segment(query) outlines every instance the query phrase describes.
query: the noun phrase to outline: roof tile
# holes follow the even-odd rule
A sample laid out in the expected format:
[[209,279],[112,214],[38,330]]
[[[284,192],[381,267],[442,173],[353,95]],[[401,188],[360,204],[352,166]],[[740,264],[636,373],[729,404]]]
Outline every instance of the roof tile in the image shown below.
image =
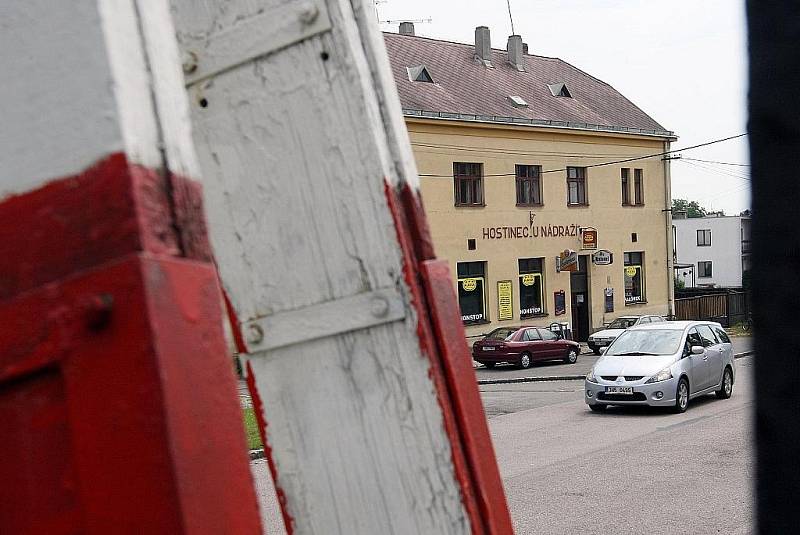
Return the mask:
[[[662,134],[667,130],[608,84],[559,59],[526,54],[526,72],[519,72],[507,60],[505,51],[492,49],[492,68],[488,68],[474,58],[474,45],[384,32],[386,46],[403,109],[469,115],[570,123],[582,123],[619,129],[642,130]],[[436,84],[409,81],[406,68],[424,64]],[[572,97],[553,97],[548,84],[565,83]],[[528,107],[515,107],[507,98],[513,95],[519,96],[528,103]]]

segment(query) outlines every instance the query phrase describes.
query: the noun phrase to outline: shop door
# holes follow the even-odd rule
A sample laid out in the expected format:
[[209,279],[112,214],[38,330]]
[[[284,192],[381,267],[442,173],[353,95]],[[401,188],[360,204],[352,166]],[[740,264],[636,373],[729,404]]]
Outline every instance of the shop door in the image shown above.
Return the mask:
[[578,270],[570,274],[571,297],[572,323],[572,329],[573,339],[582,342],[588,340],[590,325],[590,302],[588,272],[588,256],[582,254],[578,259]]

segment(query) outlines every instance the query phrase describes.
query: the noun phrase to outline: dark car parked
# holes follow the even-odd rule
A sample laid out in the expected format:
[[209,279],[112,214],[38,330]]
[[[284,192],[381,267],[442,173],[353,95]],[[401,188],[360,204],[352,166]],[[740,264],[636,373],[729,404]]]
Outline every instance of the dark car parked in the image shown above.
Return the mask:
[[489,368],[493,368],[497,363],[504,362],[515,364],[522,368],[529,368],[534,361],[555,360],[563,360],[568,363],[576,363],[581,348],[577,342],[565,339],[549,329],[540,327],[523,326],[521,327],[503,327],[495,329],[482,339],[474,343],[472,349],[473,359]]

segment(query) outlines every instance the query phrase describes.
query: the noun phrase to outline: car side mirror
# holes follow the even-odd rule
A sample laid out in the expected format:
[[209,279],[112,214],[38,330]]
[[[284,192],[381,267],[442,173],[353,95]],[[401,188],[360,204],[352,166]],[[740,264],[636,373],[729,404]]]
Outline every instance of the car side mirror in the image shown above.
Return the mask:
[[692,346],[691,349],[691,354],[693,354],[700,355],[704,353],[705,349],[701,346]]

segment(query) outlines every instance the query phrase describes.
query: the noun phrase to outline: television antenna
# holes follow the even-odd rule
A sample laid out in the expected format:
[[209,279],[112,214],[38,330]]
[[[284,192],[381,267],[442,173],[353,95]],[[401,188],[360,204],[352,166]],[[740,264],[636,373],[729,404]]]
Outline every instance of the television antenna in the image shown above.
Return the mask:
[[407,19],[385,20],[378,21],[383,24],[391,24],[407,22],[416,23],[431,23],[433,18],[429,18],[425,19]]
[[379,5],[388,3],[390,0],[372,0],[375,7],[376,19],[379,24],[397,24],[405,22],[416,23],[431,23],[433,18],[417,19],[403,19],[381,20],[379,13]]

